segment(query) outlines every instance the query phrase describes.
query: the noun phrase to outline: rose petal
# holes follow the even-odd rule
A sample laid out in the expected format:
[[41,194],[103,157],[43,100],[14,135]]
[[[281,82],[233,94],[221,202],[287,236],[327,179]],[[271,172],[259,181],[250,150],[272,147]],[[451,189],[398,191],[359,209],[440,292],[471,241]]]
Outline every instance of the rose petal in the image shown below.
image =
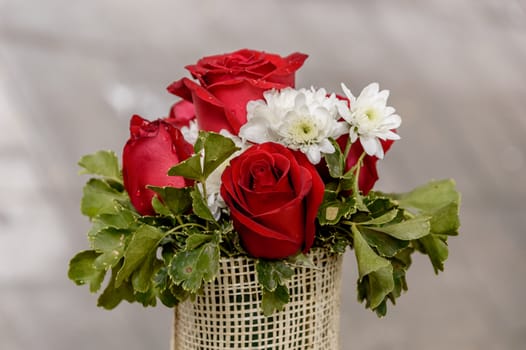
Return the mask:
[[252,100],[257,100],[263,98],[263,92],[274,88],[277,89],[285,88],[287,86],[281,84],[271,83],[266,81],[243,78],[241,79],[225,81],[209,86],[208,91],[221,101],[225,110],[225,116],[230,124],[234,134],[238,135],[240,127],[247,122],[246,111],[247,103]]
[[188,127],[190,123],[195,117],[195,109],[193,103],[185,100],[181,100],[173,104],[170,110],[169,116],[163,120],[168,123],[172,124],[176,128]]
[[301,248],[302,244],[279,232],[273,230],[260,224],[240,213],[234,208],[231,212],[235,228],[240,235],[244,247],[251,256],[259,258],[278,259],[292,255],[298,252]]

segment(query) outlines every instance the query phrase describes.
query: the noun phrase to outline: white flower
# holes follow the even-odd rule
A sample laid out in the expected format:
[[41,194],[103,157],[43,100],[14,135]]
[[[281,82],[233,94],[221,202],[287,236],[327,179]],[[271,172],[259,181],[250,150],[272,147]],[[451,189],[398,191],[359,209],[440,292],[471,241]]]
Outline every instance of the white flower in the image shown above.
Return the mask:
[[345,122],[339,122],[338,105],[346,103],[337,99],[335,95],[328,96],[325,89],[314,90],[314,88],[297,90],[290,88],[285,88],[280,91],[270,90],[264,93],[264,100],[250,101],[247,105],[247,123],[241,127],[239,135],[243,138],[255,143],[272,142],[277,142],[291,149],[303,152],[314,165],[320,162],[322,153],[330,154],[336,151],[328,138],[336,138],[349,131]]
[[345,94],[350,101],[350,109],[346,106],[339,105],[339,112],[344,119],[350,124],[350,134],[351,142],[355,142],[358,137],[364,149],[367,154],[376,156],[383,160],[384,152],[379,140],[396,140],[400,139],[399,135],[391,131],[401,126],[401,118],[395,112],[394,108],[386,105],[389,94],[388,90],[379,91],[379,87],[378,83],[372,83],[365,87],[357,98],[350,91],[342,82],[341,86]]

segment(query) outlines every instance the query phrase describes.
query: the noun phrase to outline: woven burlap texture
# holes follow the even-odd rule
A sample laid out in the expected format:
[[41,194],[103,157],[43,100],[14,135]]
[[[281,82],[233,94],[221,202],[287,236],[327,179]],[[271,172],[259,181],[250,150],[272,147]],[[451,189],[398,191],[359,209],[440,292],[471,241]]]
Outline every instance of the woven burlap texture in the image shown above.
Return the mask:
[[202,295],[198,296],[195,302],[185,301],[176,307],[175,312],[173,329],[172,350],[267,349],[278,350],[339,350],[339,318],[342,256],[330,255],[323,250],[316,249],[310,251],[316,268],[301,267],[296,269],[296,274],[287,284],[290,295],[290,301],[282,311],[276,312],[271,317],[265,317],[261,312],[261,294],[256,276],[254,260],[246,257],[221,258],[219,274],[216,281],[205,285]]

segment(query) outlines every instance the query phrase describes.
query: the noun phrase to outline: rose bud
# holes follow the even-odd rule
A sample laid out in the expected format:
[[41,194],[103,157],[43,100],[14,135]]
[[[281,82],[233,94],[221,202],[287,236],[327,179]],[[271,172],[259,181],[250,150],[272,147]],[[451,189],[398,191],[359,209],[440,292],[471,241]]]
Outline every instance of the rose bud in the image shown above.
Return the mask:
[[167,176],[168,170],[175,165],[191,156],[193,152],[192,145],[186,142],[181,132],[170,124],[162,120],[150,122],[135,114],[130,120],[130,138],[123,149],[123,178],[125,188],[135,209],[142,215],[155,215],[151,202],[156,193],[146,187],[150,185],[160,187],[170,186],[180,188],[191,185],[191,181],[179,176]]
[[235,229],[239,234],[243,246],[249,254],[255,257],[274,259],[282,258],[301,252],[307,252],[313,244],[316,229],[315,219],[324,194],[324,185],[315,168],[301,152],[294,152],[279,144],[269,142],[252,146],[236,158],[232,159],[222,175],[221,195],[230,210]]
[[180,80],[173,83],[168,87],[168,91],[194,103],[199,129],[209,131],[218,132],[223,129],[237,135],[241,126],[246,123],[246,105],[248,101],[261,99],[264,91],[272,89],[281,89],[287,87],[294,87],[295,79],[295,73],[303,64],[308,55],[298,53],[294,53],[286,57],[247,49],[243,49],[232,53],[205,57],[200,60],[194,65],[190,65],[186,67],[200,84],[186,78]]

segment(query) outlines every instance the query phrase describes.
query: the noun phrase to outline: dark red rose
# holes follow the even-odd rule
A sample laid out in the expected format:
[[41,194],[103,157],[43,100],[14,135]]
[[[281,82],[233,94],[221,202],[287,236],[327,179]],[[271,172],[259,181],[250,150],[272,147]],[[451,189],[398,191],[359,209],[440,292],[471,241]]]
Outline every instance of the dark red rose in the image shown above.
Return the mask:
[[286,57],[247,49],[243,49],[232,53],[205,57],[200,60],[194,65],[186,66],[194,78],[198,79],[199,85],[190,79],[184,78],[173,83],[168,87],[168,91],[194,104],[199,130],[219,132],[223,128],[237,136],[240,127],[246,123],[246,105],[248,101],[261,99],[264,91],[272,89],[281,89],[287,87],[294,87],[295,79],[295,73],[303,64],[308,55],[298,53],[294,53]]
[[151,202],[155,194],[152,190],[145,188],[149,185],[161,187],[167,186],[180,188],[192,184],[181,176],[168,176],[167,173],[170,168],[191,156],[193,152],[193,146],[185,141],[181,132],[170,124],[162,120],[158,120],[151,122],[135,114],[130,120],[130,138],[123,149],[123,176],[124,184],[134,208],[142,215],[154,215],[154,211]]
[[302,251],[307,252],[313,244],[315,233],[315,219],[324,194],[324,185],[316,169],[301,152],[294,152],[279,144],[273,143],[265,143],[253,146],[231,161],[222,176],[221,195],[230,210],[235,229],[239,233],[242,244],[249,254],[255,257],[274,259],[283,258]]
[[190,65],[186,66],[194,78],[198,79],[202,86],[209,86],[216,83],[229,80],[246,78],[283,84],[289,86],[294,86],[294,72],[302,66],[308,55],[299,53],[295,53],[284,58],[278,55],[247,49],[242,49],[235,52],[224,54],[205,57],[201,59],[194,65]]

